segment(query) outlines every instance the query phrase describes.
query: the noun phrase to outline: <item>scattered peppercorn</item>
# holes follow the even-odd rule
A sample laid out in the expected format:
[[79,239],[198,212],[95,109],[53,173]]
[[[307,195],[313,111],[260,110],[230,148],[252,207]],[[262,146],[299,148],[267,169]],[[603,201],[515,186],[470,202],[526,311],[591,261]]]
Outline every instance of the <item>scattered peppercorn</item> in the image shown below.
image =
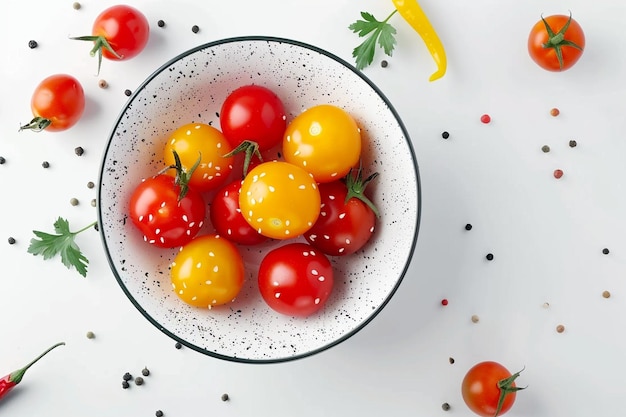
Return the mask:
[[159,28],[160,26],[162,29],[165,25],[165,22],[162,20],[158,20],[157,24]]
[[492,261],[494,259],[494,255],[492,253],[488,253],[486,256],[486,259],[490,261]]
[[164,414],[161,410],[157,410],[155,413],[155,416],[158,417],[163,417],[164,415]]
[[149,376],[150,374],[150,372],[147,367],[144,367],[141,372],[143,376]]
[[91,189],[95,187],[95,184],[91,181],[90,180],[87,184],[87,188]]
[[141,376],[137,376],[139,377],[136,377],[134,381],[136,385],[141,386],[139,385],[143,385],[144,381],[144,380]]
[[126,96],[130,96],[132,94],[131,90],[127,89],[124,91],[124,93]]
[[382,68],[386,68],[388,65],[388,61],[384,60],[381,61],[381,66]]
[[102,79],[101,78],[98,82],[98,86],[103,89],[107,88],[108,86],[108,82],[106,80]]
[[446,299],[442,299],[441,301],[441,305],[446,306],[448,305],[448,300]]
[[223,401],[228,401],[230,398],[228,394],[227,393],[223,393],[225,394],[222,394],[221,399]]
[[6,161],[6,159],[4,157],[0,156],[0,164],[4,164]]
[[178,341],[175,345],[176,350],[177,349],[181,349],[182,348],[182,344],[179,342]]
[[8,243],[11,245],[15,244],[16,242],[15,238],[11,237],[8,238]]
[[454,364],[455,363],[455,359],[453,357],[449,357],[449,362],[450,364]]
[[131,386],[130,385],[127,381],[123,381],[122,383],[122,387],[123,389],[127,389]]
[[545,153],[551,152],[550,151],[550,147],[547,145],[543,145],[545,146],[542,146],[541,150]]
[[36,48],[38,45],[37,41],[33,40],[30,40],[28,43],[29,48],[32,49]]
[[193,25],[191,29],[193,33],[198,33],[200,29],[199,28],[197,25]]
[[606,255],[610,253],[609,249],[608,248],[604,248],[603,250],[602,248],[602,253]]
[[44,161],[43,163],[42,161],[42,167],[45,168],[49,168],[50,165],[48,161]]
[[450,135],[449,132],[445,131],[443,132],[442,133],[442,138],[444,139],[448,139]]
[[78,10],[81,8],[81,4],[78,2],[74,2],[72,6],[73,6],[73,9]]
[[78,199],[76,198],[71,198],[70,200],[70,204],[73,206],[77,206],[79,203]]
[[75,154],[78,156],[82,156],[84,154],[84,150],[81,146],[75,148]]
[[544,302],[543,307],[545,308],[549,308],[550,306],[551,305],[547,302]]
[[570,140],[569,142],[569,146],[572,148],[576,147],[577,145],[577,141],[575,140]]
[[467,231],[471,230],[473,226],[472,225],[468,223],[468,224],[465,225],[465,230],[469,230]]
[[92,199],[90,203],[92,207],[96,207],[97,204],[96,199]]
[[609,291],[603,291],[602,296],[605,298],[610,298],[611,295]]
[[563,171],[560,169],[556,169],[553,174],[556,179],[560,179],[563,175]]
[[556,331],[559,333],[563,333],[565,329],[564,325],[559,324],[556,328]]
[[90,331],[89,330],[86,334],[86,337],[89,339],[94,339],[95,337],[95,336],[94,332]]
[[550,111],[550,115],[554,117],[558,116],[560,113],[559,109],[557,108],[552,108]]
[[126,372],[123,376],[123,380],[126,381],[130,381],[132,379],[132,375],[128,372]]
[[486,124],[490,123],[491,119],[491,117],[487,114],[485,114],[481,116],[480,121],[485,124]]
[[442,404],[442,409],[445,411],[449,411],[451,407],[450,406],[447,402]]
[[97,223],[95,225],[94,223],[94,228],[97,232],[99,229],[99,227]]
[[476,315],[472,315],[471,320],[474,323],[478,323],[479,321],[479,317]]

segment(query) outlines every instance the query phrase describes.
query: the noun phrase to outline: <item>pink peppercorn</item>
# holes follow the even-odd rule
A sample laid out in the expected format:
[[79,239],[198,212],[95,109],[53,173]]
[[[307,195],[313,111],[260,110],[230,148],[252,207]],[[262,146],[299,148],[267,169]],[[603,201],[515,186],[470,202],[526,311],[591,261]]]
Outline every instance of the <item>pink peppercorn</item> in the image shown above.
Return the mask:
[[491,117],[487,114],[483,114],[480,119],[481,122],[485,124],[486,124],[490,123],[491,119]]
[[448,301],[447,299],[443,299],[442,298],[441,303],[443,306],[447,306],[448,305]]
[[563,171],[560,169],[556,169],[553,174],[556,179],[560,179],[563,175]]

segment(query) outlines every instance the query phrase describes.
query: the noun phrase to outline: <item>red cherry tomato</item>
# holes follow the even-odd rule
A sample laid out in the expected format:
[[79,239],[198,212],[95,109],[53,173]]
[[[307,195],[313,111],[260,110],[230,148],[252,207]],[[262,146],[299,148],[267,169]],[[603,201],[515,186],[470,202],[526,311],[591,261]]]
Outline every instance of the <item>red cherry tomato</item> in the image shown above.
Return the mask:
[[258,285],[263,298],[270,308],[285,315],[303,317],[309,316],[323,308],[332,291],[334,280],[333,270],[330,262],[324,254],[305,243],[290,243],[272,250],[262,259],[258,273]]
[[484,417],[494,417],[505,413],[510,410],[515,401],[517,391],[524,388],[516,387],[514,380],[519,376],[520,372],[512,375],[506,368],[497,362],[490,361],[486,361],[477,364],[470,369],[466,374],[462,382],[462,396],[467,406],[475,413]]
[[243,245],[253,245],[261,243],[269,239],[262,235],[247,222],[241,212],[239,205],[239,198],[242,181],[236,180],[224,186],[216,192],[210,206],[210,218],[213,226],[218,234],[231,241]]
[[180,192],[180,186],[175,183],[175,178],[165,173],[143,180],[134,190],[130,198],[129,215],[134,225],[143,233],[145,241],[158,247],[169,248],[182,246],[189,242],[198,233],[204,222],[206,213],[206,205],[202,196],[193,189],[189,188],[184,197],[179,200]]
[[570,68],[579,60],[583,53],[585,46],[585,38],[583,30],[579,23],[569,16],[561,15],[552,15],[538,21],[531,29],[528,40],[528,52],[532,59],[541,67],[549,71],[564,71]]
[[228,95],[222,105],[220,113],[220,125],[223,133],[234,148],[246,141],[256,142],[258,149],[262,151],[269,149],[281,142],[286,128],[286,116],[283,104],[279,97],[272,91],[265,87],[257,85],[247,85],[238,88]]
[[29,129],[35,131],[47,130],[53,132],[66,130],[76,124],[83,114],[85,106],[85,97],[83,88],[79,81],[72,76],[64,74],[57,74],[48,77],[41,81],[35,89],[31,99],[31,109],[34,117],[28,124],[21,127],[20,130]]
[[360,179],[355,182],[353,177],[350,173],[345,182],[340,180],[318,184],[321,198],[321,208],[319,216],[314,226],[303,235],[311,245],[328,255],[334,256],[349,255],[362,248],[370,239],[374,231],[378,212],[370,201],[362,193],[366,185],[375,175],[367,179],[365,184]]

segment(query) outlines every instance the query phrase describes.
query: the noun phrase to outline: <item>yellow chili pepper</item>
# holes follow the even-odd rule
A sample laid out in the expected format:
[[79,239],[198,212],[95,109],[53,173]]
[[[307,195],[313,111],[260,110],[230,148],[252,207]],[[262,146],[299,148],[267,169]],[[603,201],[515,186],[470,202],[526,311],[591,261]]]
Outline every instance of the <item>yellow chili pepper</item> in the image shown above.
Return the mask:
[[404,19],[420,36],[424,42],[429,52],[437,65],[437,71],[430,76],[429,81],[434,81],[440,78],[445,74],[447,67],[447,60],[445,51],[442,43],[432,25],[416,0],[391,0],[399,13]]

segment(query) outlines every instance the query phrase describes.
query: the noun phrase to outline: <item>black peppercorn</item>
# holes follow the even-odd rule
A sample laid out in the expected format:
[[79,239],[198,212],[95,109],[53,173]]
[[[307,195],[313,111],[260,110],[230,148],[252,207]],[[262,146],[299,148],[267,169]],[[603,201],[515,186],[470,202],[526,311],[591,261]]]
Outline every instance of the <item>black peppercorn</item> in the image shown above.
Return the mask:
[[42,167],[45,168],[49,168],[50,165],[48,161],[44,161],[43,163],[42,161]]
[[442,408],[445,412],[446,411],[450,410],[451,407],[450,406],[448,403],[444,403],[442,404]]
[[158,410],[155,412],[155,416],[158,417],[163,417],[164,413],[160,410]]
[[128,372],[126,372],[123,376],[123,380],[126,381],[128,381],[132,379],[132,375]]
[[90,180],[87,184],[87,186],[90,190],[91,189],[95,187],[95,184],[91,181]]
[[8,243],[11,244],[11,245],[16,243],[16,242],[15,238],[11,237],[8,238]]
[[182,344],[179,342],[178,341],[175,345],[176,350],[177,349],[181,349],[182,348]]
[[468,224],[465,225],[465,230],[469,230],[467,231],[471,230],[473,226],[472,225],[468,223]]
[[193,25],[191,30],[192,30],[193,33],[198,33],[200,29],[199,28],[197,25]]
[[453,357],[449,357],[449,362],[450,364],[454,364],[455,363],[455,359]]
[[572,148],[576,147],[577,145],[577,144],[576,140],[570,140],[569,142],[569,146]]
[[130,96],[132,94],[131,90],[127,89],[124,91],[124,93],[126,96]]
[[223,401],[228,401],[229,399],[229,395],[227,393],[223,393],[225,394],[222,394],[221,399]]
[[490,253],[489,252],[486,256],[486,259],[490,261],[494,259],[494,255]]
[[602,253],[606,255],[610,253],[608,252],[610,252],[608,248],[604,248],[602,251]]
[[84,154],[84,150],[83,148],[79,146],[80,147],[76,147],[74,151],[77,156],[82,156]]
[[30,40],[28,43],[29,48],[32,49],[36,48],[38,45],[37,41],[33,40]]
[[542,146],[541,150],[545,153],[551,152],[550,151],[550,147],[547,145],[543,145],[545,146]]
[[388,65],[388,61],[384,60],[381,61],[381,66],[382,68],[386,68]]
[[123,381],[122,383],[122,387],[123,389],[127,389],[131,386],[130,385],[127,381]]
[[158,20],[157,24],[159,28],[160,26],[161,28],[165,26],[165,22],[162,20]]
[[136,377],[134,381],[136,385],[143,385],[144,381],[142,377],[138,376],[139,377]]
[[148,376],[150,375],[150,371],[146,368],[148,367],[143,367],[145,368],[141,371],[143,376]]
[[6,159],[4,157],[0,156],[0,164],[4,164],[6,161]]
[[449,132],[445,131],[443,132],[442,133],[442,138],[444,139],[448,139],[450,135],[449,136]]

